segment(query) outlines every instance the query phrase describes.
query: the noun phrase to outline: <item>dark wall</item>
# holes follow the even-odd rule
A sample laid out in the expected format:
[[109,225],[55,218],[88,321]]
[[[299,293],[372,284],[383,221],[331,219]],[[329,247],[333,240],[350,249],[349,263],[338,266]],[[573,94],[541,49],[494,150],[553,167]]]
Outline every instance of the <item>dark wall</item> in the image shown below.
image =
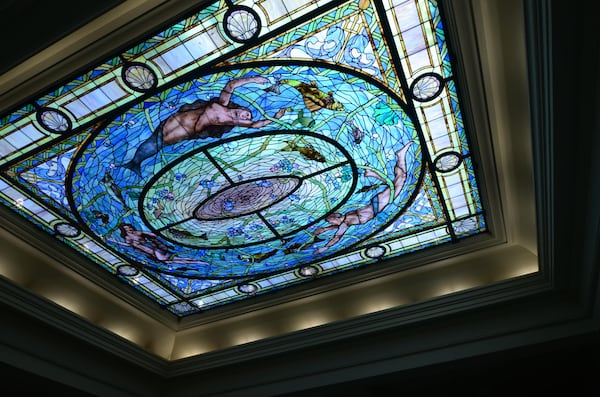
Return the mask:
[[64,384],[35,374],[29,371],[19,369],[15,367],[0,363],[0,387],[3,396],[75,396],[88,397],[93,395],[76,388]]
[[[596,335],[585,335],[513,350],[421,368],[375,378],[282,395],[286,397],[328,397],[410,395],[445,395],[454,394],[487,396],[496,395],[517,395],[562,392],[580,396],[591,395],[588,391],[596,389],[596,377],[591,374],[600,372],[600,337]],[[78,396],[85,397],[95,395],[11,366],[0,364],[0,387],[3,396]]]
[[564,392],[578,396],[595,395],[589,391],[597,388],[595,377],[589,375],[600,371],[600,339],[597,334],[568,338],[557,341],[455,361],[368,379],[283,395],[287,397],[326,397],[359,396],[363,397],[378,396],[415,396],[419,395],[432,396],[437,395],[502,396],[539,395],[547,393]]

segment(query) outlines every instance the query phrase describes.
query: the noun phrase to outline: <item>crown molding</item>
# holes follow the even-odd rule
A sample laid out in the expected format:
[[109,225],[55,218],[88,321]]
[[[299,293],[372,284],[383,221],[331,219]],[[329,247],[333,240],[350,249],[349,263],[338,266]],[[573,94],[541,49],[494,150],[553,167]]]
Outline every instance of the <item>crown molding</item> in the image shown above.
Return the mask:
[[[532,160],[535,185],[520,187],[530,169],[517,176],[517,188],[510,190],[510,176],[520,172],[520,167],[498,170],[500,214],[506,219],[505,227],[499,226],[496,242],[482,241],[484,249],[459,255],[426,266],[406,267],[405,271],[362,281],[348,277],[330,294],[315,287],[313,296],[297,296],[296,305],[282,298],[273,304],[238,306],[226,316],[184,322],[164,332],[174,339],[171,350],[161,358],[83,317],[34,294],[26,287],[4,279],[0,280],[0,299],[9,307],[69,335],[77,344],[63,346],[66,352],[77,348],[82,341],[116,358],[141,376],[139,381],[158,387],[147,395],[197,395],[225,396],[270,394],[295,391],[400,371],[571,336],[599,333],[598,286],[600,218],[600,167],[598,134],[586,140],[565,138],[563,127],[571,125],[573,138],[600,129],[600,117],[594,108],[600,101],[600,83],[591,88],[565,81],[557,86],[560,66],[572,72],[580,66],[555,63],[560,52],[573,42],[568,35],[561,43],[554,34],[569,29],[552,24],[560,11],[554,8],[557,3],[540,0],[484,2],[457,0],[442,4],[462,34],[473,27],[460,27],[461,15],[485,37],[486,22],[481,15],[493,16],[494,7],[516,5],[523,11],[529,80],[524,79],[530,105],[520,111],[531,112]],[[511,113],[495,113],[508,99],[493,89],[511,82],[512,75],[501,76],[499,81],[489,81],[494,73],[470,73],[471,64],[460,66],[472,78],[463,90],[483,91],[488,103],[471,102],[475,125],[482,125],[494,135],[506,132],[513,141],[503,147],[495,138],[489,141],[498,161],[506,167],[506,153],[530,138],[528,134],[519,136],[521,128],[496,131],[499,121]],[[485,273],[486,268],[518,266],[518,257],[530,266],[527,274],[507,273],[502,277],[464,286],[443,277],[459,267]],[[380,291],[394,291],[391,304],[358,314],[348,311],[348,297],[363,299]],[[60,367],[62,358],[35,350],[24,342],[1,359],[14,364],[30,356]],[[295,312],[302,316],[317,309],[330,310],[331,320],[296,329],[284,328]],[[489,49],[467,39],[460,52],[475,51],[477,56],[489,60]],[[257,323],[275,327],[274,331],[254,340],[249,336]],[[571,181],[559,161],[586,167]],[[245,333],[246,340],[226,342],[222,337],[225,329]],[[521,191],[531,195],[535,186],[535,210],[532,215],[529,201],[518,206]],[[71,364],[71,372],[78,374],[74,366],[84,366],[97,356],[80,357]],[[518,227],[534,219],[533,235],[525,236],[531,229],[513,231],[515,219]],[[519,47],[507,35],[502,45],[506,48]],[[593,57],[582,46],[576,60]],[[216,345],[204,350],[197,346],[213,338]],[[408,291],[422,291],[405,301],[402,294]],[[16,342],[4,333],[3,347]],[[508,23],[502,28],[517,32],[517,25]],[[532,239],[537,224],[537,245],[531,249]],[[596,43],[596,34],[583,40],[586,44]],[[488,200],[497,200],[495,191],[488,190]],[[593,29],[591,23],[573,34]],[[574,208],[559,207],[559,203],[570,202]],[[598,59],[588,61],[587,66],[598,66]],[[446,290],[432,288],[438,283],[445,284]],[[43,341],[44,329],[40,326],[38,337]],[[0,258],[0,266],[8,260],[8,254]],[[40,373],[51,374],[51,369],[40,369]],[[574,98],[583,101],[581,110]],[[490,22],[488,30],[499,27]],[[559,113],[556,103],[564,106]],[[517,157],[516,163],[528,160]]]

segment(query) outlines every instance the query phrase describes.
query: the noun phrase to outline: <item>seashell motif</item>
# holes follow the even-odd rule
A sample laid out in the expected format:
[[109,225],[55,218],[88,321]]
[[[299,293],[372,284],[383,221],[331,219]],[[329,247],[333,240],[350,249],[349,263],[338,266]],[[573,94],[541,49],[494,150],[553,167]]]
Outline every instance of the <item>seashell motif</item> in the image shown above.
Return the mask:
[[156,85],[157,79],[156,75],[151,69],[144,65],[140,64],[135,64],[127,67],[124,72],[124,79],[126,84],[132,89],[136,91],[146,91],[152,88]]
[[301,276],[306,277],[313,277],[318,274],[319,271],[317,267],[309,265],[308,266],[304,266],[299,269],[298,272]]
[[179,313],[184,313],[194,309],[194,307],[188,303],[186,302],[181,302],[172,306],[173,310]]
[[386,251],[384,247],[377,245],[378,246],[373,246],[368,248],[365,253],[366,256],[370,258],[378,258],[383,257]]
[[59,234],[66,237],[75,237],[79,235],[80,231],[79,229],[68,223],[60,223],[56,225],[55,224],[54,230]]
[[61,112],[51,109],[45,109],[41,111],[39,116],[39,120],[43,127],[48,130],[52,132],[64,132],[70,129],[69,122],[68,118]]
[[254,294],[258,289],[258,287],[256,285],[252,284],[248,283],[250,284],[243,284],[239,286],[238,285],[238,290],[243,293],[246,294]]
[[474,218],[467,218],[469,219],[464,219],[455,223],[454,224],[454,230],[459,233],[466,233],[476,229],[478,225]]
[[457,153],[453,152],[449,152],[439,156],[435,161],[435,168],[440,172],[448,172],[453,170],[457,168],[460,163],[462,159]]
[[227,18],[225,27],[230,36],[235,40],[242,42],[250,40],[257,35],[259,27],[258,21],[255,15],[246,9],[239,9],[232,12]]
[[117,272],[121,275],[128,277],[133,277],[138,275],[139,274],[139,270],[133,266],[127,265],[121,265],[117,267]]
[[437,96],[441,91],[442,85],[442,81],[441,77],[436,74],[428,73],[417,78],[413,84],[411,90],[413,95],[415,99],[422,102],[431,100]]

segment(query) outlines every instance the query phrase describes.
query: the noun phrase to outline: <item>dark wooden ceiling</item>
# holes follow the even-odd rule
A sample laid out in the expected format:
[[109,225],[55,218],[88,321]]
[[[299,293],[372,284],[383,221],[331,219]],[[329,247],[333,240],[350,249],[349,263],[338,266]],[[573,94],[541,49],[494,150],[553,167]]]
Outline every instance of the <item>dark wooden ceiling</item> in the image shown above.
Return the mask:
[[0,0],[0,34],[2,46],[2,54],[0,58],[0,74],[4,73],[35,54],[124,1],[125,0],[58,0],[50,1],[28,0]]

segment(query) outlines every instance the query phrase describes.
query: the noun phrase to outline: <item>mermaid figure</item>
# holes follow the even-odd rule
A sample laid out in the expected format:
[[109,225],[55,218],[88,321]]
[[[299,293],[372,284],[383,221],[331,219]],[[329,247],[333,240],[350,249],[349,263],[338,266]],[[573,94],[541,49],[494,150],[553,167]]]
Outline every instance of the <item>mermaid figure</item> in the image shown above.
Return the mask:
[[159,124],[159,125],[154,131],[152,135],[138,146],[133,158],[129,161],[121,165],[121,166],[134,172],[137,176],[141,178],[141,163],[146,159],[158,153],[162,148],[163,141],[162,136],[162,129],[164,125],[164,121]]
[[[244,84],[253,83],[263,84],[269,82],[266,78],[258,76],[230,80],[225,86],[218,97],[207,101],[199,99],[192,103],[183,105],[174,113],[161,122],[150,137],[140,144],[131,160],[121,165],[141,177],[141,162],[155,155],[162,149],[163,145],[171,145],[186,140],[213,138],[219,138],[224,134],[230,131],[236,126],[251,128],[260,128],[273,122],[268,119],[253,121],[250,110],[231,101],[231,96],[234,89]],[[281,118],[287,109],[280,109],[274,116],[275,120]]]

